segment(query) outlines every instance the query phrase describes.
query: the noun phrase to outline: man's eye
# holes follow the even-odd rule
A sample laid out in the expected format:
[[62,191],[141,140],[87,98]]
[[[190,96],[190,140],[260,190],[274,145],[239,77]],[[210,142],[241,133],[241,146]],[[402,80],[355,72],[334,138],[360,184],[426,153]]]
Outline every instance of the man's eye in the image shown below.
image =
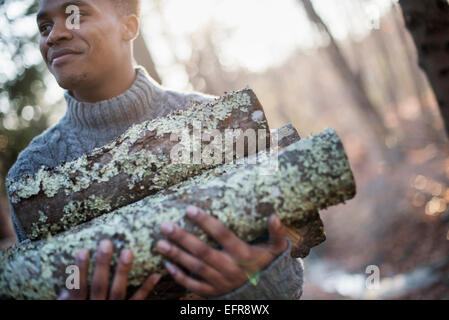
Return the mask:
[[45,25],[41,25],[39,28],[40,32],[42,33],[46,33],[50,31],[51,31],[51,27],[53,27],[49,24],[43,24]]

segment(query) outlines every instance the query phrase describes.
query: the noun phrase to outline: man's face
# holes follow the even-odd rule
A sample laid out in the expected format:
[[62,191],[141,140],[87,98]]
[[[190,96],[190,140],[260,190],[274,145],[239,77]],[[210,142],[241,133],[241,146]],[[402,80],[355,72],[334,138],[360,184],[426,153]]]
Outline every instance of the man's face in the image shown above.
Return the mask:
[[[121,37],[119,15],[110,0],[80,0],[76,1],[64,0],[40,0],[37,22],[41,36],[40,45],[40,50],[49,70],[55,77],[61,87],[69,90],[77,87],[94,85],[100,81],[104,75],[118,65],[123,57],[123,42]],[[69,20],[72,26],[74,20],[70,19],[71,13],[66,13],[66,8],[71,5],[79,7],[80,17],[79,28],[67,28],[65,21]]]

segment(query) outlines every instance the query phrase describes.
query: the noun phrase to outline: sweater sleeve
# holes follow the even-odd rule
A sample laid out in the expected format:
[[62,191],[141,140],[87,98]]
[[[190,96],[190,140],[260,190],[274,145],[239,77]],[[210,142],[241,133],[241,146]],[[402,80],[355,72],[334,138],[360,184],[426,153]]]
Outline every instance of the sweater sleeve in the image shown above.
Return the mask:
[[239,288],[229,293],[212,299],[217,300],[299,300],[303,291],[303,273],[304,269],[302,259],[291,258],[291,244],[289,240],[287,249],[259,274],[259,278],[256,285],[249,281]]

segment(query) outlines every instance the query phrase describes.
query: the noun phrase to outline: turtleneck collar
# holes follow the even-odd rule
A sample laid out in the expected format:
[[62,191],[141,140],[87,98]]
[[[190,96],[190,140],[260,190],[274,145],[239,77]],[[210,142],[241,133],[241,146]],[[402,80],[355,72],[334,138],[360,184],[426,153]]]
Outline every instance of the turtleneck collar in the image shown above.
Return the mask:
[[136,79],[130,88],[122,94],[109,100],[100,101],[95,103],[81,102],[77,100],[71,95],[69,91],[66,91],[64,96],[67,103],[66,120],[70,122],[72,126],[84,130],[100,130],[112,128],[120,130],[120,128],[127,128],[133,124],[138,123],[147,118],[153,114],[157,114],[156,106],[153,102],[153,96],[160,87],[147,73],[145,69],[140,66],[136,68]]

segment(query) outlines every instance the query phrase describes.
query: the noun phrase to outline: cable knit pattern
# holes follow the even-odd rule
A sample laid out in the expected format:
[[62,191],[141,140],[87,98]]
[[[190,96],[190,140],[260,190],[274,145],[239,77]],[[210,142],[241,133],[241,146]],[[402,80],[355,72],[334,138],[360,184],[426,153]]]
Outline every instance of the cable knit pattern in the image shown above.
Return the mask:
[[15,180],[24,175],[34,175],[42,165],[48,167],[55,167],[67,161],[73,160],[95,148],[103,146],[123,133],[134,124],[166,115],[175,109],[183,109],[192,100],[203,102],[210,100],[216,97],[194,92],[188,93],[173,91],[159,85],[150,77],[142,67],[136,67],[137,74],[135,82],[125,93],[111,99],[94,103],[79,102],[66,90],[65,99],[67,103],[67,110],[65,116],[55,125],[33,139],[25,150],[20,153],[16,162],[10,170],[8,174],[7,180]]
[[[185,108],[191,100],[202,102],[211,101],[216,97],[194,92],[190,93],[174,91],[161,86],[154,81],[142,67],[136,67],[136,79],[132,86],[124,93],[111,99],[94,103],[78,102],[68,91],[64,92],[67,105],[67,111],[63,118],[55,125],[33,139],[25,150],[20,153],[16,162],[8,173],[6,184],[7,190],[10,182],[15,181],[24,175],[34,175],[42,166],[53,168],[88,153],[93,149],[105,145],[123,133],[134,124],[166,115],[172,111]],[[302,264],[286,257],[290,256],[289,252],[285,253],[264,271],[258,286],[253,288],[247,285],[223,298],[229,299],[235,298],[254,299],[269,298],[294,299],[299,298],[298,290],[302,290]],[[19,242],[28,240],[10,204],[10,209],[14,227]]]

